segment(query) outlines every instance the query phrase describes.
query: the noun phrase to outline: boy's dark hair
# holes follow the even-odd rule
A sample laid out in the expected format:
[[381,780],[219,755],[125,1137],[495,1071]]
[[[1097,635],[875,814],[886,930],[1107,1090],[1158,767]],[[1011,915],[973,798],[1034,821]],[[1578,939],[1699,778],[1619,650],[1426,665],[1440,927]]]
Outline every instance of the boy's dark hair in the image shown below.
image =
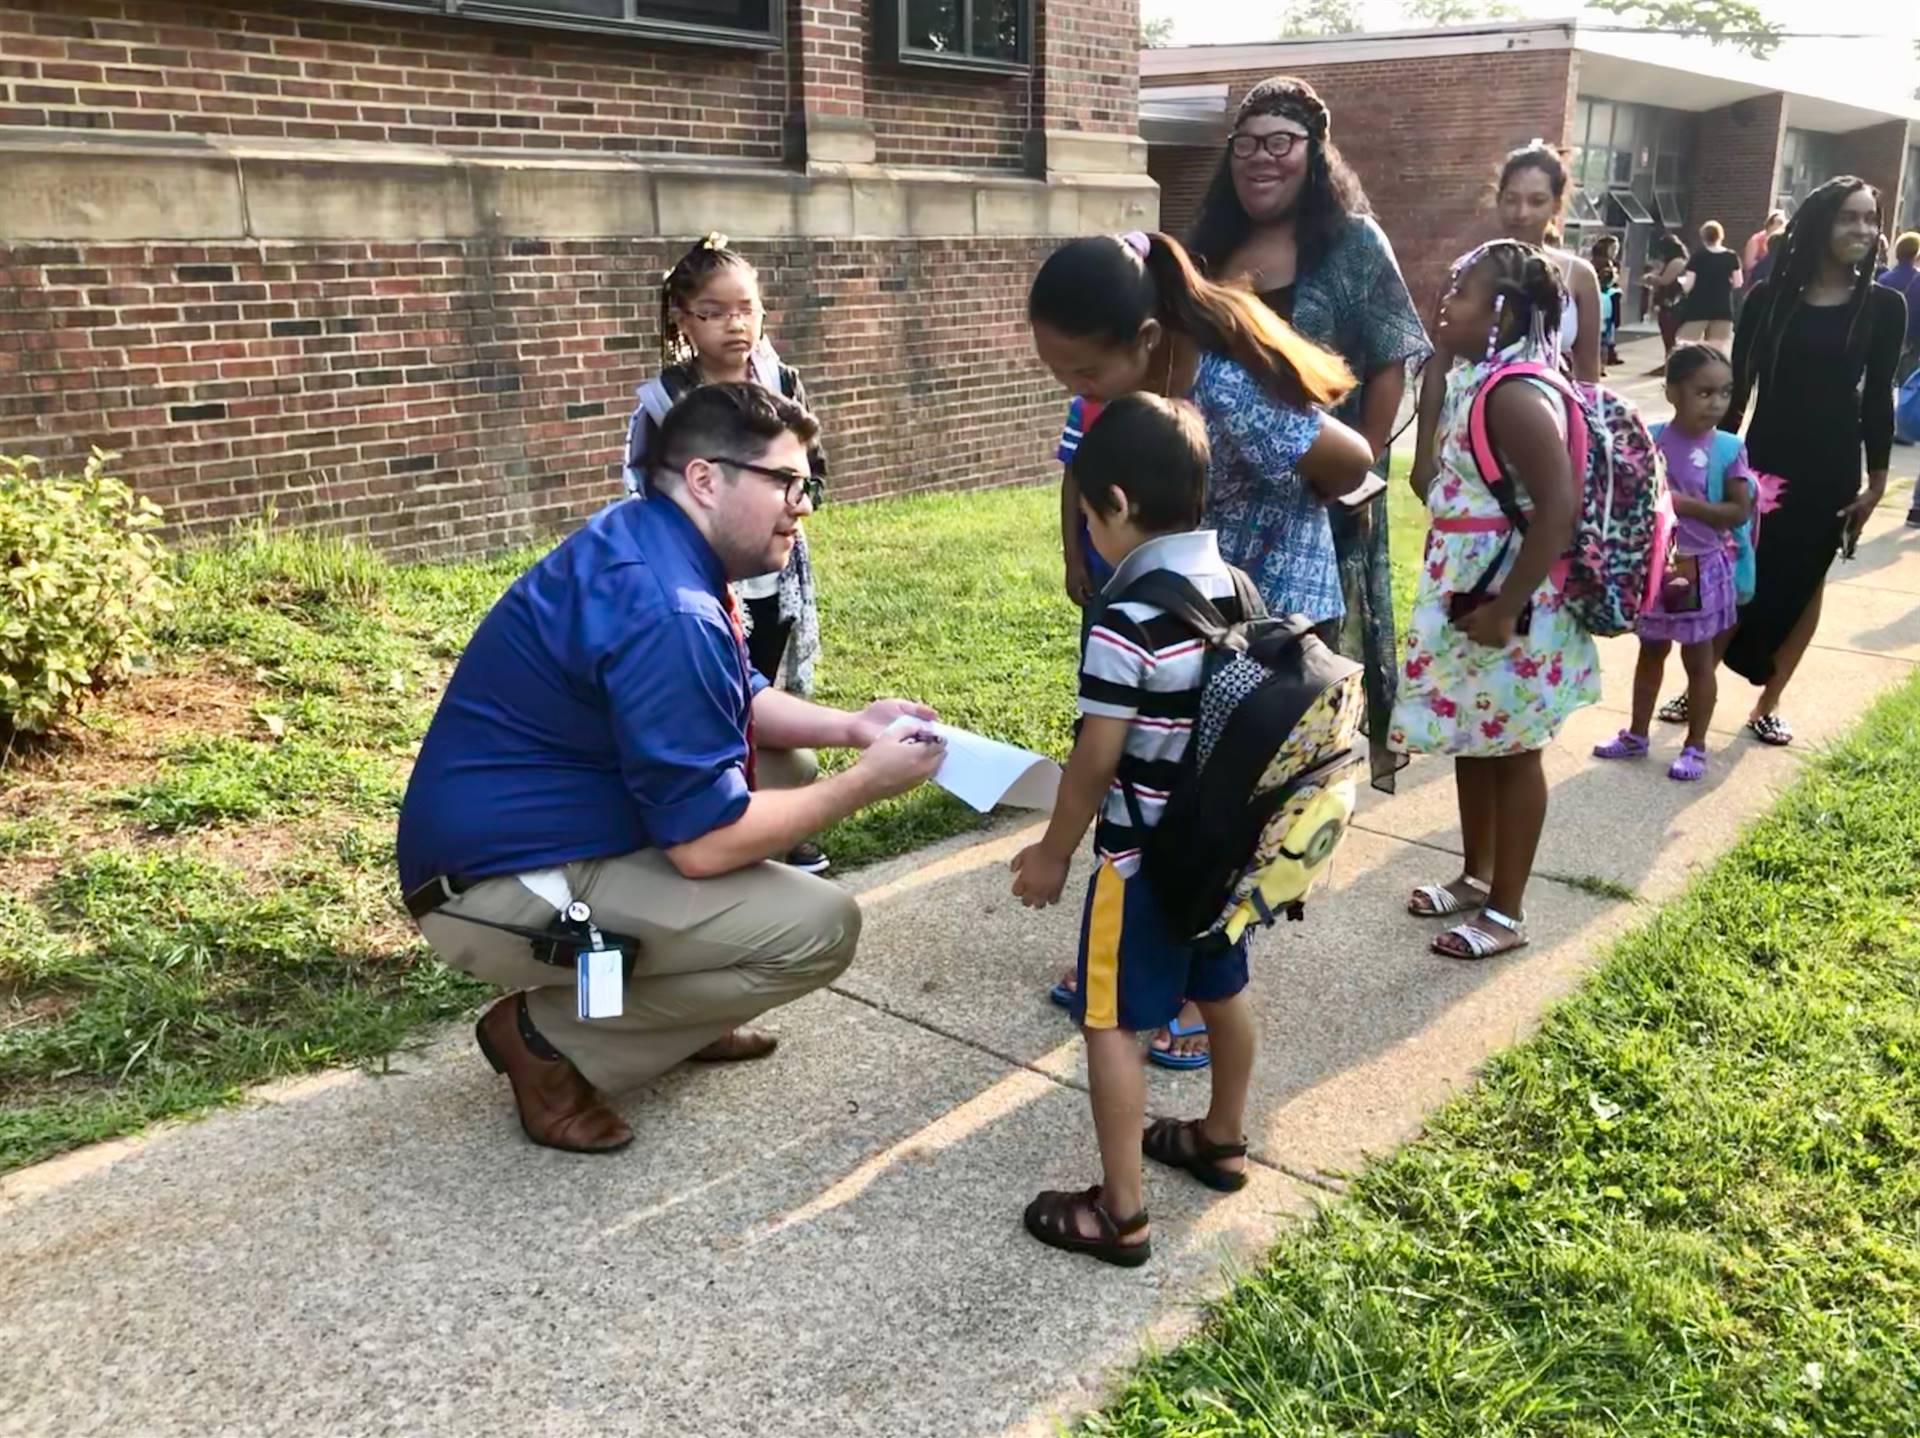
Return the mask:
[[1728,367],[1731,374],[1731,361],[1725,352],[1717,346],[1701,342],[1678,344],[1667,359],[1664,373],[1665,383],[1670,386],[1682,383],[1692,375],[1711,364],[1717,363]]
[[693,459],[722,457],[758,461],[782,433],[790,433],[807,445],[818,436],[818,422],[807,409],[752,382],[708,384],[691,390],[671,408],[661,423],[654,451],[656,474],[676,482]]
[[1072,463],[1072,472],[1082,498],[1097,512],[1108,515],[1118,508],[1115,492],[1126,495],[1137,527],[1155,534],[1197,529],[1204,511],[1210,451],[1203,421],[1192,406],[1140,391],[1107,404],[1081,441]]
[[752,277],[758,275],[750,262],[736,250],[730,249],[727,235],[711,232],[689,249],[667,273],[662,282],[660,304],[660,328],[663,365],[681,363],[694,357],[692,346],[680,332],[672,317],[675,308],[686,309],[713,276],[725,269],[740,268]]

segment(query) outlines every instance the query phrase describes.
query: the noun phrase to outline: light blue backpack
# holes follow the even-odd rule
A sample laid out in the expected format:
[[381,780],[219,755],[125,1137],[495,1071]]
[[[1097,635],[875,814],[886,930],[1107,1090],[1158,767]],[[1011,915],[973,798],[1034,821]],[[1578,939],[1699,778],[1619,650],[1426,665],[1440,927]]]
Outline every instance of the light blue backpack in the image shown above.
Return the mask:
[[[1753,540],[1753,522],[1750,518],[1728,532],[1733,545],[1734,579],[1737,603],[1744,605],[1752,600],[1755,589],[1757,569]],[[1712,503],[1723,503],[1726,471],[1739,455],[1742,442],[1738,436],[1715,430],[1708,465],[1707,500]],[[1657,441],[1666,426],[1661,423],[1648,427]]]

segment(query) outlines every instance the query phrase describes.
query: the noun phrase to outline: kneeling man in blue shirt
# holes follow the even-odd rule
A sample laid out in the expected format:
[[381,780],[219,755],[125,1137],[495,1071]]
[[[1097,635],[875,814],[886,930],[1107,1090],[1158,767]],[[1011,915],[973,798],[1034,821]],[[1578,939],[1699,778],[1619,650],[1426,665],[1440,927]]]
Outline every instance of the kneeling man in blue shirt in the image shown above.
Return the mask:
[[[718,1062],[762,1056],[775,1041],[739,1026],[834,979],[854,956],[861,911],[840,887],[769,860],[859,808],[917,787],[939,766],[941,745],[888,727],[903,714],[931,720],[927,706],[887,699],[850,714],[778,692],[749,667],[728,581],[780,570],[816,497],[806,454],[817,424],[803,408],[750,383],[695,389],[664,420],[650,497],[611,505],[519,578],[481,622],[453,674],[424,740],[399,818],[398,865],[408,907],[434,951],[452,965],[515,992],[486,1011],[475,1032],[485,1057],[509,1079],[526,1136],[550,1147],[596,1153],[624,1146],[633,1134],[600,1091],[634,1087],[687,1058]],[[567,904],[585,903],[594,929],[626,942],[632,962],[616,1017],[580,1018],[572,950],[540,941]],[[852,767],[818,781],[810,750],[823,745],[864,750]]]

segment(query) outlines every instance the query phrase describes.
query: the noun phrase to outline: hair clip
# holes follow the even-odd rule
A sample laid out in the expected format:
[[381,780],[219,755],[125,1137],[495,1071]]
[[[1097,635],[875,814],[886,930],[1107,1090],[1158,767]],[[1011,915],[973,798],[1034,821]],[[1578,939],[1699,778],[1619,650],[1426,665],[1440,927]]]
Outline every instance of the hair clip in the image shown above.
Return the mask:
[[1493,322],[1490,328],[1486,358],[1491,361],[1497,356],[1499,348],[1499,337],[1503,315],[1506,303],[1506,296],[1504,292],[1495,296],[1493,304]]
[[707,250],[717,250],[727,248],[730,243],[729,237],[723,233],[715,231],[707,234],[701,242],[701,248]]
[[1144,231],[1132,230],[1118,237],[1121,243],[1138,255],[1143,261],[1149,256],[1151,248],[1151,239]]

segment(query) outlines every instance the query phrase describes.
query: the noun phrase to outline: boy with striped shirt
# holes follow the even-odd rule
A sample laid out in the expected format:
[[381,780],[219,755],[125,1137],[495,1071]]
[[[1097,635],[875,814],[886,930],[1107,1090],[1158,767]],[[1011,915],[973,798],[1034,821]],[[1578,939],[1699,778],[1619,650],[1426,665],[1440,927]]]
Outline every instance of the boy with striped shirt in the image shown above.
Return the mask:
[[[1144,602],[1114,602],[1142,574],[1164,568],[1182,575],[1231,622],[1240,618],[1233,572],[1221,558],[1212,532],[1198,529],[1205,498],[1208,448],[1203,421],[1188,406],[1140,392],[1110,403],[1088,428],[1073,462],[1079,502],[1094,547],[1115,570],[1085,647],[1079,686],[1081,725],[1046,835],[1013,859],[1014,893],[1030,908],[1058,901],[1074,852],[1092,822],[1096,862],[1082,920],[1074,1014],[1086,1034],[1091,1099],[1104,1181],[1085,1192],[1043,1192],[1026,1210],[1026,1227],[1042,1243],[1130,1267],[1150,1256],[1141,1154],[1188,1172],[1210,1187],[1229,1192],[1245,1185],[1244,1113],[1254,1054],[1254,1028],[1243,992],[1248,980],[1245,941],[1215,955],[1196,952],[1172,931],[1140,869],[1140,828],[1157,824],[1191,738],[1204,676],[1205,644],[1185,623]],[[1139,1039],[1175,1018],[1186,997],[1199,1004],[1212,1036],[1212,1103],[1205,1118],[1183,1122],[1162,1119],[1142,1135],[1146,1084]]]

